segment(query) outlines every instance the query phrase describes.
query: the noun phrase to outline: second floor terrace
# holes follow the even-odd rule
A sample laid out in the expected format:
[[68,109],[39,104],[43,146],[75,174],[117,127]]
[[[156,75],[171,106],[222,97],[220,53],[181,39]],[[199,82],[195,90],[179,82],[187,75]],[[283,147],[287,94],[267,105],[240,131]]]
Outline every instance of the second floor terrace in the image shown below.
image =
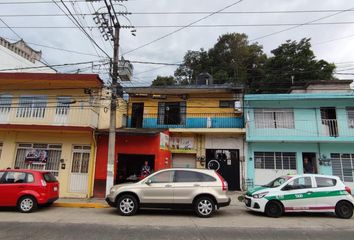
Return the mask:
[[18,125],[43,126],[58,126],[81,127],[97,128],[98,126],[102,86],[101,80],[95,75],[64,74],[14,73],[8,73],[4,74],[0,73],[0,127]]
[[229,128],[240,129],[244,128],[244,124],[241,103],[242,105],[242,97],[241,90],[226,86],[208,85],[210,86],[187,86],[152,88],[130,88],[126,90],[130,94],[127,121],[127,127],[134,128],[149,128],[190,129],[194,128],[199,129],[214,129],[221,128],[225,129]]
[[[288,94],[275,94],[273,100],[271,100],[272,96],[256,96],[254,95],[246,96],[247,105],[247,141],[306,141],[315,142],[338,141],[349,142],[354,141],[354,95],[350,94]],[[259,98],[263,100],[255,100]]]

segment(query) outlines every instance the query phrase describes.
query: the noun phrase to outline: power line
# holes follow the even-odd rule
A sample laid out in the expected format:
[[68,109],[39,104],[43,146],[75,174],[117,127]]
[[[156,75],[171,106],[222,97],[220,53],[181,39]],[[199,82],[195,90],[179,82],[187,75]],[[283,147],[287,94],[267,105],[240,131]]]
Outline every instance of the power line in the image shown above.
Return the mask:
[[[326,13],[343,11],[343,9],[325,9],[321,10],[285,10],[277,11],[273,10],[267,11],[227,11],[215,13],[218,14],[226,15],[233,14],[286,14],[319,13]],[[186,11],[182,12],[174,11],[168,12],[116,12],[120,14],[131,15],[193,15],[210,14],[214,12],[209,11]],[[0,14],[0,17],[55,17],[65,17],[65,14],[56,14],[51,14]],[[79,14],[72,14],[75,15],[91,16],[94,14],[88,13],[83,13]],[[354,11],[353,9],[348,11]]]
[[4,20],[0,18],[0,20],[6,27],[7,28],[13,33],[20,39],[21,39],[21,36],[10,27]]
[[330,17],[338,15],[345,12],[353,11],[354,8],[350,8],[348,9],[339,11],[333,14],[327,15],[323,17],[318,18],[305,23],[299,24],[295,26],[278,31],[274,32],[258,37],[251,40],[249,41],[254,41],[258,40],[271,36],[287,31],[300,27],[311,24],[324,19],[330,18]]
[[194,21],[189,24],[162,36],[156,39],[146,43],[138,47],[128,51],[123,54],[127,54],[135,51],[150,45],[154,43],[170,36],[180,31],[206,19],[216,14],[236,5],[242,2],[244,0],[239,0],[225,7],[203,17],[198,19],[199,20]]
[[[26,67],[22,68],[16,68],[0,69],[0,72],[11,71],[31,69],[37,69],[49,67],[57,67],[70,66],[79,65],[88,64],[92,64],[97,61],[88,61],[84,62],[68,63],[61,64],[57,64],[45,66]],[[102,63],[102,65],[106,64],[110,64],[108,63]],[[101,61],[100,59],[99,61]]]
[[97,46],[109,59],[110,57],[96,42],[86,31],[81,25],[78,21],[72,14],[69,8],[68,8],[63,0],[60,0],[60,1],[63,5],[65,8],[69,13],[71,17],[65,12],[55,0],[52,0],[53,3],[65,14],[66,14],[69,19],[73,22],[75,26],[87,36],[91,42]]

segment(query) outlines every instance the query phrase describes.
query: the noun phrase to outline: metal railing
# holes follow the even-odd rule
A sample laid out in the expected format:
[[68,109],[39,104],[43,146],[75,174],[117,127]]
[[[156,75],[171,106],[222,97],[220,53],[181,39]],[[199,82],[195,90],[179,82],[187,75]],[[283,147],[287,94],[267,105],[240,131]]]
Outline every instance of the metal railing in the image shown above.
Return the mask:
[[279,124],[274,124],[273,119],[268,123],[261,123],[258,119],[257,123],[253,121],[248,121],[246,125],[247,131],[247,138],[250,139],[259,139],[257,138],[271,139],[275,138],[280,139],[292,139],[296,140],[298,138],[305,137],[309,139],[312,137],[328,138],[347,137],[354,137],[354,126],[348,121],[340,121],[336,119],[320,119],[318,122],[314,120],[293,120],[293,119],[288,122],[284,120]]
[[128,127],[139,128],[244,128],[243,117],[235,114],[236,113],[194,113],[190,114],[189,113],[185,114],[173,115],[144,114],[141,118],[128,116]]
[[87,107],[72,107],[58,108],[52,107],[46,108],[45,106],[40,108],[12,108],[0,109],[0,124],[39,125],[67,126],[79,126],[97,128],[98,124],[98,113],[94,109]]

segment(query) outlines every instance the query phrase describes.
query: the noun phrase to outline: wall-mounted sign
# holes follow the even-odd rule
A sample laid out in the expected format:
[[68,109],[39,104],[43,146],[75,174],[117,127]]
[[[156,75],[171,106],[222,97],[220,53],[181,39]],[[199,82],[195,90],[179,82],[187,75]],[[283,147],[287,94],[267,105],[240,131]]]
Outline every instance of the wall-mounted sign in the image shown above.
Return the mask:
[[163,149],[168,150],[169,146],[169,135],[168,135],[164,133],[160,133],[160,149]]
[[170,140],[170,149],[173,150],[193,150],[195,149],[194,138],[192,137],[171,137]]
[[48,152],[47,150],[39,149],[27,149],[25,155],[25,162],[28,163],[40,163],[44,164],[47,162],[48,156]]

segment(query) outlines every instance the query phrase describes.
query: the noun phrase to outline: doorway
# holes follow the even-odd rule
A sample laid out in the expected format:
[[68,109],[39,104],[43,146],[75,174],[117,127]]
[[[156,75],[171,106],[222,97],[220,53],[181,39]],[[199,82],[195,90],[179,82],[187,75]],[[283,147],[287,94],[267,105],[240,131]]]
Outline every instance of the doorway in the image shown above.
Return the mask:
[[132,109],[131,126],[133,128],[142,128],[143,124],[144,105],[144,103],[132,103]]
[[321,118],[322,124],[324,127],[324,132],[326,136],[334,137],[338,137],[338,128],[336,114],[336,108],[332,107],[322,107],[320,108],[321,114]]
[[144,165],[145,161],[148,161],[148,164],[151,169],[151,173],[152,172],[154,171],[155,163],[155,156],[153,155],[145,155],[125,154],[118,154],[118,158],[117,171],[115,182],[117,184],[129,182],[136,182],[142,179],[141,174],[141,170]]
[[[318,172],[316,157],[316,153],[310,152],[304,152],[303,154],[302,152],[303,168],[303,172],[306,173],[312,173],[317,174]],[[305,163],[306,160],[309,163]]]
[[215,149],[206,149],[206,168],[216,170],[220,174],[221,174],[228,184],[229,190],[240,190],[240,174],[239,153],[238,149],[231,150]]

